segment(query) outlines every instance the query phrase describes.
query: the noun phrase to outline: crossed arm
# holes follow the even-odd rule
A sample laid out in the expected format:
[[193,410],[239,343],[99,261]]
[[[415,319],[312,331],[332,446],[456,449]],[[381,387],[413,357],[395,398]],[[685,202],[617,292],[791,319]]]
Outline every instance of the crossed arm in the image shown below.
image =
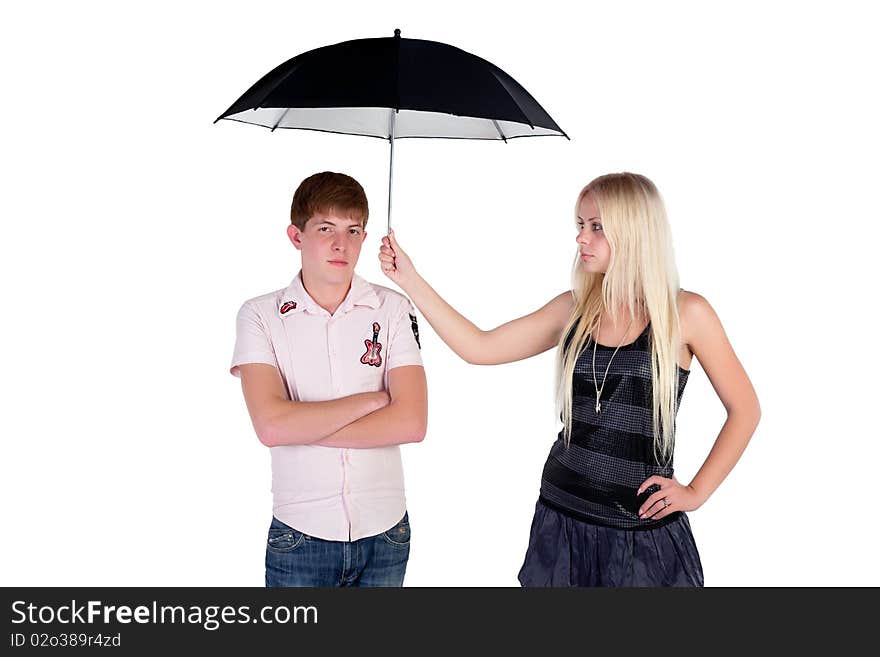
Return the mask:
[[287,399],[279,372],[274,366],[263,364],[245,364],[239,366],[243,392],[252,423],[259,440],[268,447],[311,444],[332,447],[361,448],[379,447],[420,441],[424,438],[427,422],[427,387],[423,366],[406,366],[394,368],[388,372],[388,391],[362,393],[324,402],[300,402]]

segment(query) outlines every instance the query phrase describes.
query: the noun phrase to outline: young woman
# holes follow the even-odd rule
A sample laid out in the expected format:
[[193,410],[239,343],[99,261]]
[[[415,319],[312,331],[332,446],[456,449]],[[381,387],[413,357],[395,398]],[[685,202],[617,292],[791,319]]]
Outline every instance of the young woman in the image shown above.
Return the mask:
[[[639,174],[623,173],[600,176],[580,192],[576,203],[577,249],[572,290],[558,295],[537,311],[488,331],[482,331],[443,300],[419,274],[392,234],[384,238],[379,257],[384,273],[408,294],[438,335],[465,361],[476,364],[501,364],[533,356],[557,346],[559,408],[564,426],[545,463],[528,549],[518,578],[523,586],[703,586],[702,566],[685,512],[701,507],[739,460],[760,419],[760,408],[752,386],[710,304],[700,295],[680,289],[665,208],[654,183]],[[727,411],[727,419],[703,465],[689,484],[683,485],[672,475],[675,415],[695,355]]]

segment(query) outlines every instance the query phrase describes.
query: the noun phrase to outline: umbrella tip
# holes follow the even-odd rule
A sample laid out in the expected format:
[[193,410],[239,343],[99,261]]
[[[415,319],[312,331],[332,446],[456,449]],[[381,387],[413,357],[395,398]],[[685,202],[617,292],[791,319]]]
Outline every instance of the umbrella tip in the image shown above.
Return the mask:
[[396,38],[400,38],[401,30],[399,29],[395,29],[394,32],[394,37]]

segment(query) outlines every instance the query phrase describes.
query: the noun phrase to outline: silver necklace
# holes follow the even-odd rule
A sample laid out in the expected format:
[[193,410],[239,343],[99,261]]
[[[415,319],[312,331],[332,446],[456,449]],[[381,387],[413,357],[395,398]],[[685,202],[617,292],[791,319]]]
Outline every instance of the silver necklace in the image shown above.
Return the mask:
[[[599,415],[601,408],[600,398],[603,390],[608,372],[612,361],[617,352],[622,345],[634,321],[634,316],[633,316],[628,327],[625,332],[618,346],[615,350],[608,362],[603,378],[601,387],[597,384],[595,366],[596,346],[597,342],[594,337],[593,355],[592,364],[594,385],[596,393],[596,403],[595,410],[597,415]],[[601,320],[601,313],[597,325],[596,335],[600,334]]]

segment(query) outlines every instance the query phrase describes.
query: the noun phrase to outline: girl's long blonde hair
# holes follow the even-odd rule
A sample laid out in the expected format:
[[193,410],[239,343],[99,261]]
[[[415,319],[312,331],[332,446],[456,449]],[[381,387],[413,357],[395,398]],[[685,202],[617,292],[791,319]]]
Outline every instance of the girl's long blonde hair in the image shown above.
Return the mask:
[[672,455],[674,440],[674,423],[678,394],[678,349],[680,333],[677,305],[679,282],[672,244],[671,234],[663,201],[655,185],[645,177],[631,172],[600,176],[588,184],[578,195],[575,212],[586,194],[591,194],[598,208],[602,229],[610,247],[610,260],[606,274],[586,272],[581,265],[579,253],[574,257],[573,282],[574,310],[561,336],[557,358],[557,402],[564,425],[564,442],[569,444],[572,430],[572,378],[577,358],[596,329],[603,309],[616,324],[620,317],[625,323],[632,317],[647,316],[651,323],[654,451],[659,463],[668,462]]

